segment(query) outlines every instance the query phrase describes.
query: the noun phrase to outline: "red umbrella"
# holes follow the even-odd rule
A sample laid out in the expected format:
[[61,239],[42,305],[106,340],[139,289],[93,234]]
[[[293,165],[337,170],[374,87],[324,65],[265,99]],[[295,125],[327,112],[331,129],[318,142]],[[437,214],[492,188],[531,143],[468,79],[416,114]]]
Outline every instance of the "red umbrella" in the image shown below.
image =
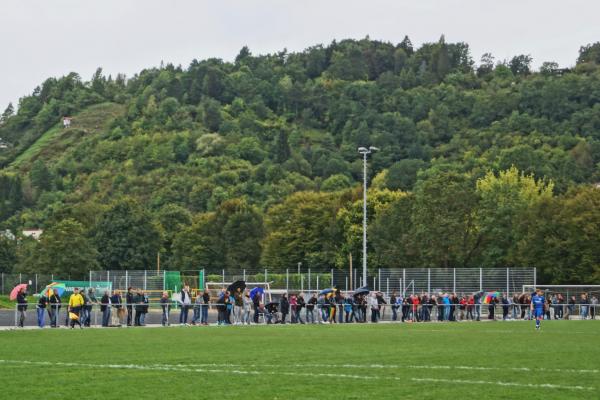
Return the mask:
[[17,297],[18,292],[22,289],[25,290],[27,289],[27,284],[19,284],[13,288],[10,294],[10,300],[15,300]]

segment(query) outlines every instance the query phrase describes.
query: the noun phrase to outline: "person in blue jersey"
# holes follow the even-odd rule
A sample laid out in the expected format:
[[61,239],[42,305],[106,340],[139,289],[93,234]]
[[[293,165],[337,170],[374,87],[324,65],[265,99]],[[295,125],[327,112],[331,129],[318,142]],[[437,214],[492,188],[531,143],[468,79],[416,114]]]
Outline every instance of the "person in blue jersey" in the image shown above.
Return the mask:
[[544,314],[546,305],[545,297],[544,297],[542,292],[539,288],[532,297],[531,300],[531,308],[534,317],[536,321],[536,330],[540,329],[541,320],[544,318]]

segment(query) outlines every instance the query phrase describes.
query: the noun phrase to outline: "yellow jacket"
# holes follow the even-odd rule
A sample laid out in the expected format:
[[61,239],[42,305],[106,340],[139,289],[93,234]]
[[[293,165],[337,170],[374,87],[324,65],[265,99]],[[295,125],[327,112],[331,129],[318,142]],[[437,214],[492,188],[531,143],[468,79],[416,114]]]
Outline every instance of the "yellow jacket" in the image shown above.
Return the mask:
[[79,307],[83,306],[84,302],[84,300],[81,294],[77,293],[78,294],[73,294],[70,296],[69,303],[69,307]]

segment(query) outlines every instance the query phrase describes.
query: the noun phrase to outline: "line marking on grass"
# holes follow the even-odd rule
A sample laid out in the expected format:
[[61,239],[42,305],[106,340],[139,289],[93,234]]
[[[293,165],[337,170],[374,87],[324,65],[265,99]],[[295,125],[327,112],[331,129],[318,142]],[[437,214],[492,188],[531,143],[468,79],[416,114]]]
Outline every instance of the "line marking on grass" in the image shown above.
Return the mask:
[[[56,366],[73,367],[107,369],[127,369],[149,371],[164,371],[210,373],[245,375],[262,375],[316,377],[336,378],[347,379],[347,378],[369,380],[382,380],[405,381],[409,379],[414,382],[430,382],[464,384],[480,384],[532,388],[560,389],[569,390],[598,390],[592,387],[546,384],[540,384],[494,381],[435,378],[410,378],[330,373],[312,373],[300,372],[270,371],[245,370],[237,369],[212,369],[190,367],[185,365],[157,364],[149,365],[127,364],[98,364],[63,362],[35,361],[19,360],[0,360],[0,364],[9,364],[39,366]],[[281,367],[282,365],[267,364],[251,366],[252,365],[228,364],[197,364],[207,366],[225,366],[231,368],[247,367],[256,368],[271,366],[276,367]],[[303,364],[298,365],[308,366]]]
[[595,374],[600,373],[600,370],[596,369],[556,369],[531,367],[497,367],[475,366],[453,365],[407,365],[379,364],[367,364],[363,365],[357,364],[340,364],[336,365],[328,364],[297,364],[298,367],[305,366],[319,367],[364,368],[369,368],[386,369],[390,368],[407,369],[426,369],[457,370],[495,371],[510,371],[525,372],[536,371],[547,372],[568,373]]
[[486,371],[504,371],[529,372],[534,371],[564,373],[589,374],[599,374],[600,370],[596,369],[555,369],[539,367],[497,367],[475,366],[453,365],[414,365],[408,364],[404,365],[390,364],[316,364],[306,363],[284,364],[236,364],[224,363],[216,364],[210,363],[208,364],[185,364],[180,366],[192,368],[195,367],[245,367],[258,368],[262,367],[271,368],[283,368],[287,367],[308,368],[348,368],[397,369],[420,369],[443,370],[463,370]]
[[596,388],[580,386],[570,386],[551,384],[516,383],[516,382],[491,381],[475,380],[451,379],[428,378],[410,378],[411,381],[418,382],[446,383],[457,384],[474,384],[493,385],[502,386],[519,387],[534,388],[538,389],[542,388],[553,389],[580,390],[596,390]]
[[[372,379],[388,379],[384,377],[377,377],[347,374],[318,373],[314,373],[271,371],[240,370],[238,369],[219,369],[191,368],[177,365],[161,364],[148,365],[126,364],[93,364],[65,362],[32,361],[22,360],[0,360],[0,364],[10,364],[40,366],[53,366],[76,367],[87,368],[110,369],[127,369],[151,371],[199,372],[206,373],[253,375],[271,375],[294,376],[317,377],[348,378],[371,380]],[[234,365],[227,365],[231,367]]]

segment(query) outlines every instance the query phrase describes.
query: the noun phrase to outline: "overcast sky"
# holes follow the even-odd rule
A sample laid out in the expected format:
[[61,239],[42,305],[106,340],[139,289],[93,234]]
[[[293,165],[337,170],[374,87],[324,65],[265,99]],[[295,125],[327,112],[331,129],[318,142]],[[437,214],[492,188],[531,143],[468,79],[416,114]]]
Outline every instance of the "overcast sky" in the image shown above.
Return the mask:
[[536,68],[544,61],[555,61],[564,67],[574,64],[580,46],[600,40],[600,2],[592,0],[438,0],[372,0],[366,1],[344,0],[212,0],[112,0],[92,1],[70,0],[2,0],[0,11],[0,106],[2,111],[10,101],[16,104],[19,97],[28,94],[48,77],[61,76],[75,70],[87,81],[99,65],[108,74],[124,73],[130,76],[144,68],[159,65],[161,61],[187,66],[192,59],[215,57],[232,60],[242,46],[248,45],[254,55],[283,50],[298,51],[315,44],[326,44],[335,39],[370,37],[396,43],[408,34],[415,46],[425,42],[437,41],[443,32],[448,42],[467,41],[476,62],[484,52],[490,52],[499,60],[518,54],[532,54]]

